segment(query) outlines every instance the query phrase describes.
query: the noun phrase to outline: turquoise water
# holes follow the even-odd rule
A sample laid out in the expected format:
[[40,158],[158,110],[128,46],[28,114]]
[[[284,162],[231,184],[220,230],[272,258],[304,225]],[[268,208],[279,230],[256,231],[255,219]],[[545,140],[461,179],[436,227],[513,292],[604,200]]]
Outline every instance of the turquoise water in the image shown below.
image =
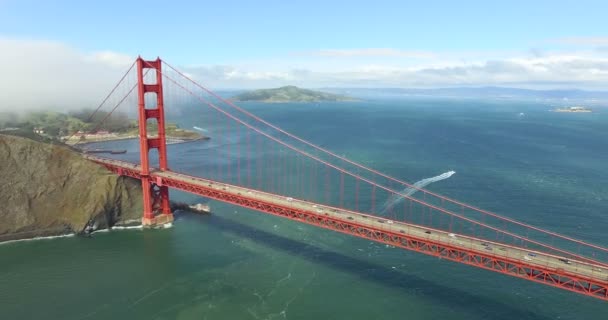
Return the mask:
[[[95,234],[92,239],[78,237],[0,244],[0,319],[409,319],[578,319],[603,318],[608,312],[606,302],[390,247],[215,202],[213,216],[177,215],[173,228],[161,230],[126,230]],[[342,155],[411,182],[453,170],[457,173],[448,179],[429,185],[429,189],[542,227],[608,246],[608,172],[606,165],[608,158],[608,108],[592,114],[564,114],[547,112],[552,107],[534,102],[491,101],[434,99],[406,99],[312,105],[244,104],[246,108],[281,127]],[[171,168],[196,174],[201,170],[201,159],[213,146],[212,141],[169,146]],[[202,126],[206,119],[198,118],[191,107],[168,115],[184,127]],[[112,146],[130,149],[125,158],[136,158],[136,141],[111,142]],[[172,199],[199,202],[198,197],[172,192]]]

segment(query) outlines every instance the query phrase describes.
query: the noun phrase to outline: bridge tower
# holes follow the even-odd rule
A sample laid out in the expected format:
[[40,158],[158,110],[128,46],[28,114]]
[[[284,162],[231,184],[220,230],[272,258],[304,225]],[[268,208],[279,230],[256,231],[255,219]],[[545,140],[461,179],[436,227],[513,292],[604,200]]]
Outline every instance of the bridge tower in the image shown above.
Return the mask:
[[[141,177],[143,196],[143,211],[142,224],[145,226],[152,226],[167,223],[173,221],[173,216],[170,208],[168,187],[164,186],[161,179],[151,179],[150,174],[149,151],[152,149],[157,149],[159,162],[159,170],[164,171],[168,169],[165,129],[164,102],[161,67],[163,62],[158,58],[152,61],[147,61],[138,56],[137,62],[138,92],[138,112],[141,172]],[[148,119],[156,119],[158,132],[156,136],[148,136]],[[155,83],[144,83],[144,74],[147,69],[152,69],[155,74]],[[147,107],[145,98],[146,93],[152,93],[156,95],[156,106]]]

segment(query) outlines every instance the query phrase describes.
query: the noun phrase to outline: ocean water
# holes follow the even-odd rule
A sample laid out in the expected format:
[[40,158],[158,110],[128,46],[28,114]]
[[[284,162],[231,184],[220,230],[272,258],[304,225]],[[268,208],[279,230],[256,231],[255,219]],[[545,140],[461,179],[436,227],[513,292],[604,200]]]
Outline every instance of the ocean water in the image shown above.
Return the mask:
[[[178,214],[172,228],[157,230],[117,230],[97,233],[91,238],[74,237],[0,244],[0,319],[418,319],[599,319],[608,314],[608,303],[537,284],[323,230],[213,201],[213,215]],[[431,190],[551,230],[608,246],[608,129],[608,108],[596,108],[598,112],[587,114],[551,113],[551,105],[535,102],[410,98],[339,103],[303,104],[242,104],[246,109],[291,132],[342,155],[411,183],[453,170],[457,174],[427,186]],[[171,168],[195,174],[200,173],[205,152],[213,150],[213,140],[169,146]],[[187,107],[168,115],[183,127],[203,126],[206,120],[197,116],[196,107]],[[135,140],[107,143],[112,147],[129,149],[126,159],[137,159]],[[202,198],[173,191],[173,200],[200,202]]]

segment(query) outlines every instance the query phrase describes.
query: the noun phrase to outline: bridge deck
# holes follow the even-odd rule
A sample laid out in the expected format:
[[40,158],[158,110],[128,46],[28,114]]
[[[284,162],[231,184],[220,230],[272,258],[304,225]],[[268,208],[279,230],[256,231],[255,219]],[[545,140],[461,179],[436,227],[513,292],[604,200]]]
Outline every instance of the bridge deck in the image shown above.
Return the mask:
[[[521,269],[516,273],[533,273],[525,275],[510,274],[522,277],[527,277],[531,280],[565,288],[574,291],[582,291],[578,288],[574,289],[563,285],[561,277],[575,278],[574,282],[581,279],[588,283],[589,291],[596,291],[595,296],[608,300],[608,270],[604,265],[569,259],[565,262],[563,257],[517,247],[510,245],[457,234],[361,213],[323,205],[219,182],[169,171],[153,171],[150,175],[159,182],[184,191],[191,191],[193,186],[203,188],[219,194],[257,201],[294,211],[342,222],[353,226],[428,243],[439,248],[435,255],[497,271],[495,267],[486,267],[440,254],[439,250],[460,250],[474,256],[492,260],[506,268],[513,263],[519,265]],[[116,172],[137,178],[141,167],[131,163],[92,156],[85,156],[91,160],[104,165]],[[543,279],[539,278],[538,272],[543,273]],[[574,287],[581,286],[573,283]],[[221,197],[214,197],[221,200]]]
[[[399,233],[430,240],[452,246],[483,252],[487,254],[506,257],[518,260],[523,260],[528,264],[558,269],[559,268],[572,273],[608,281],[608,269],[602,266],[569,259],[570,265],[561,260],[565,258],[530,250],[523,250],[519,248],[504,244],[438,230],[380,217],[323,205],[292,198],[226,184],[173,172],[163,172],[157,171],[154,175],[167,178],[184,181],[212,188],[236,195],[244,195],[285,207],[289,207],[300,210],[312,211],[320,215],[329,216],[337,220],[343,220],[360,225],[369,226],[375,229],[384,230],[394,233]],[[536,255],[531,257],[530,253]]]

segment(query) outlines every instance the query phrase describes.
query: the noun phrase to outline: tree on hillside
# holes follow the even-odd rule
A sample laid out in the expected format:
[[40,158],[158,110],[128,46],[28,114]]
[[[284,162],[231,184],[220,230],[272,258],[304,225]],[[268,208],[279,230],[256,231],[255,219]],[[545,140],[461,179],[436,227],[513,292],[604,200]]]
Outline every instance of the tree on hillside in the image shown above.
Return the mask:
[[81,129],[85,131],[100,130],[105,130],[113,132],[123,132],[128,130],[134,128],[133,122],[128,117],[126,113],[118,112],[114,112],[111,114],[105,111],[98,111],[93,114],[94,110],[84,109],[79,111],[71,112],[69,115],[85,123],[85,127]]

